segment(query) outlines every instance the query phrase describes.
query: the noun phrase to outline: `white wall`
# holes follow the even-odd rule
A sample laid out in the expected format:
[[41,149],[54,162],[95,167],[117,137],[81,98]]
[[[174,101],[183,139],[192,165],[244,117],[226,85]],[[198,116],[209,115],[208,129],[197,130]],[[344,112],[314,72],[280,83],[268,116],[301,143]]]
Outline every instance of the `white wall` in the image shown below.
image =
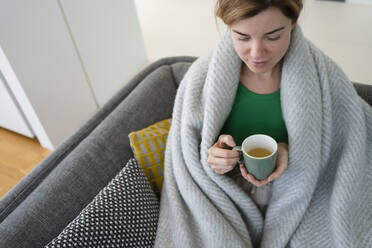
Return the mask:
[[[217,29],[214,17],[214,0],[187,0],[159,0],[155,1],[141,0],[135,0],[136,5],[141,28],[143,33],[148,56],[149,60],[152,62],[158,59],[168,56],[188,55],[195,56],[199,56],[213,49],[216,44],[219,37],[219,33]],[[223,34],[223,26],[221,26],[221,31]]]
[[[305,7],[299,22],[305,34],[309,38],[339,64],[345,71],[351,80],[365,83],[372,84],[372,74],[370,70],[372,63],[372,29],[370,25],[372,21],[372,5],[362,5],[310,0],[305,0]],[[181,0],[160,0],[154,1],[140,0],[135,1],[149,59],[153,61],[166,56],[187,55],[199,56],[213,49],[218,39],[219,35],[213,15],[215,0],[191,0],[187,1]],[[220,26],[222,32],[224,26]]]
[[305,35],[311,39],[315,44],[340,65],[351,80],[363,83],[372,84],[372,75],[371,71],[372,59],[372,5],[368,5],[320,1],[305,1],[305,5],[301,23]]
[[346,3],[357,4],[363,4],[372,5],[372,1],[370,0],[345,0]]

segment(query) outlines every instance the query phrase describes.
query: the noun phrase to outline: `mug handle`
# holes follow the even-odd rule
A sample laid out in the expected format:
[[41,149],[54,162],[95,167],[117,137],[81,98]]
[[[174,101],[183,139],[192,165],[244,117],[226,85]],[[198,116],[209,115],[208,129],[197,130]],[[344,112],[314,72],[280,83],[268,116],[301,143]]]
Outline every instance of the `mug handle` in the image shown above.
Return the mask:
[[242,151],[241,146],[236,146],[231,149],[233,150]]
[[[236,146],[234,147],[230,150],[234,150],[242,152],[242,150],[241,146]],[[243,155],[241,155],[240,160],[237,162],[242,163],[244,163],[244,160],[242,159]]]

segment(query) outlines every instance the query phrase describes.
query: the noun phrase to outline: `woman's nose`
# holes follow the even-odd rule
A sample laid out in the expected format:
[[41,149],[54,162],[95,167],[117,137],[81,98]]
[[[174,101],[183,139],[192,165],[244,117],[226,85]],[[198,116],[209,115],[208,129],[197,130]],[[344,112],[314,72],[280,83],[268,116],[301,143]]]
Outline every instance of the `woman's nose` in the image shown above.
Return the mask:
[[264,57],[266,52],[266,50],[262,42],[253,42],[250,53],[252,58],[255,59],[255,58],[259,59]]

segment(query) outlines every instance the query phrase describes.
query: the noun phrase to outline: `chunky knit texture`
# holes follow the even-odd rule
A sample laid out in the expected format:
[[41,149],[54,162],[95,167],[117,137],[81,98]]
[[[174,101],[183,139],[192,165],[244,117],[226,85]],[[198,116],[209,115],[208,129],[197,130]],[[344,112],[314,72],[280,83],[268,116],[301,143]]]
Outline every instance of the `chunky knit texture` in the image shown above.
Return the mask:
[[352,85],[339,67],[304,37],[300,28],[296,27],[293,33],[290,47],[284,61],[281,84],[281,93],[283,116],[288,130],[289,144],[289,165],[283,175],[273,183],[272,196],[265,219],[250,197],[229,177],[213,172],[207,162],[208,150],[214,143],[231,109],[238,85],[241,62],[233,47],[231,33],[227,32],[211,55],[199,58],[189,69],[179,87],[173,113],[173,120],[167,143],[165,158],[165,176],[161,201],[161,208],[155,247],[294,247],[368,247],[372,242],[372,108],[358,96]]

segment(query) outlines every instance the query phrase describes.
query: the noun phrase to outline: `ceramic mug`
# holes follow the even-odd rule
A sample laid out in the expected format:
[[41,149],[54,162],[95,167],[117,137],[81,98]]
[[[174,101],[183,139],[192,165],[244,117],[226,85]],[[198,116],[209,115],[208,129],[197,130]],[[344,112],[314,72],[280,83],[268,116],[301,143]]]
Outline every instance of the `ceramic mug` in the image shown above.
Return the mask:
[[[254,176],[258,180],[264,180],[275,170],[277,152],[278,146],[276,141],[271,137],[267,135],[260,134],[256,134],[245,138],[241,146],[234,146],[233,150],[241,151],[243,156],[245,166],[248,172]],[[269,154],[265,156],[257,156],[251,155],[253,150],[258,148],[267,150]]]

